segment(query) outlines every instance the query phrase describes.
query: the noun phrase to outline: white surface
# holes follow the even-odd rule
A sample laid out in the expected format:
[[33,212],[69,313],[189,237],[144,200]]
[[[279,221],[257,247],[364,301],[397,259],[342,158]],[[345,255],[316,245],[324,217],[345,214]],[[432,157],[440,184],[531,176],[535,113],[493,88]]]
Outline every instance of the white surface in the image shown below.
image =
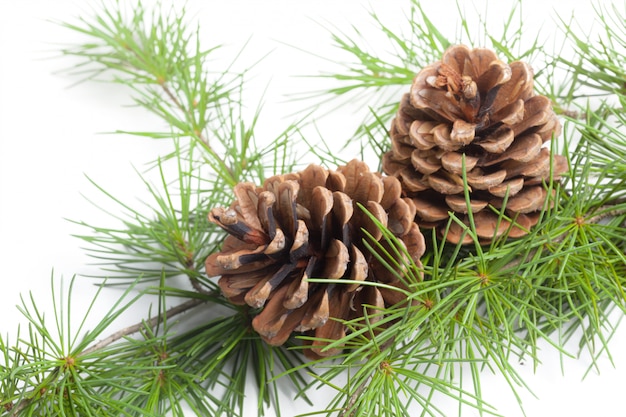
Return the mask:
[[[86,180],[85,173],[125,201],[146,194],[131,165],[139,167],[168,149],[168,144],[119,135],[102,135],[97,133],[121,129],[129,130],[162,124],[140,109],[123,107],[130,103],[128,92],[123,87],[90,83],[68,88],[75,80],[53,72],[71,64],[63,59],[53,59],[59,44],[77,42],[77,35],[52,24],[47,20],[69,20],[89,11],[85,1],[0,0],[0,266],[0,280],[3,284],[0,305],[0,332],[13,338],[22,318],[15,308],[20,295],[32,291],[42,311],[52,312],[49,295],[51,271],[67,280],[74,274],[94,271],[78,239],[70,238],[70,233],[83,232],[63,219],[68,218],[99,224],[111,221],[82,197],[81,192],[101,203],[103,199]],[[307,81],[292,76],[317,73],[327,67],[328,63],[285,46],[285,42],[333,59],[336,53],[327,32],[319,23],[330,22],[347,32],[353,23],[365,34],[375,29],[367,15],[368,7],[377,11],[385,22],[404,22],[409,1],[392,0],[254,1],[187,0],[188,10],[200,23],[205,47],[224,42],[233,54],[250,38],[251,42],[242,65],[273,51],[254,72],[256,76],[250,83],[250,108],[254,110],[263,90],[267,87],[264,110],[257,137],[270,137],[291,120],[285,117],[294,107],[285,101],[286,94],[311,90]],[[561,374],[560,357],[543,343],[540,357],[544,363],[534,374],[531,365],[517,365],[519,371],[539,398],[521,392],[527,416],[621,416],[626,365],[623,353],[626,348],[626,329],[622,327],[611,343],[616,369],[604,358],[601,362],[601,375],[592,373],[582,382],[581,377],[589,365],[589,359],[565,360],[565,375]],[[542,25],[547,34],[553,31],[553,7],[566,17],[576,7],[578,16],[586,25],[591,16],[587,2],[545,0],[523,2],[530,29]],[[521,416],[515,400],[501,379],[485,374],[482,380],[486,400],[497,406],[502,415],[512,417]],[[343,114],[318,122],[325,140],[343,143],[360,118],[352,114]],[[424,6],[444,32],[455,34],[456,7],[453,1],[441,0]],[[89,280],[81,277],[76,285],[84,296],[77,300],[77,311],[96,291]],[[498,16],[501,11],[508,12],[510,2],[493,1],[489,11],[495,30],[502,26]],[[139,305],[120,321],[120,326],[133,323],[146,311],[147,305]],[[112,289],[104,293],[100,304],[103,310],[120,295]],[[326,393],[313,394],[320,410],[329,399]],[[449,403],[449,416],[457,415],[456,404]],[[299,412],[307,411],[297,401],[293,406]],[[288,408],[282,414],[289,416],[297,412]],[[474,410],[468,410],[463,416],[478,415]],[[446,410],[446,399],[437,404]],[[283,407],[291,407],[291,402],[283,401]]]

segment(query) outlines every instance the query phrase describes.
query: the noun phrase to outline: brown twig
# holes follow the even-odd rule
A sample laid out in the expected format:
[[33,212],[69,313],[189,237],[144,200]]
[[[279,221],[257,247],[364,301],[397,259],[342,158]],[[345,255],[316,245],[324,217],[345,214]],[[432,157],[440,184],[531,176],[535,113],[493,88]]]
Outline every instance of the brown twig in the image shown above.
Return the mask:
[[613,217],[621,215],[626,213],[626,209],[619,209],[611,208],[621,204],[626,203],[626,198],[617,198],[608,203],[601,206],[595,211],[600,213],[586,220],[585,223],[598,223],[604,219],[609,217]]
[[558,114],[568,117],[572,119],[577,119],[581,120],[586,118],[586,114],[578,111],[566,109],[560,109],[559,111],[558,109]]
[[367,379],[360,384],[355,391],[350,397],[346,405],[342,411],[337,417],[355,417],[355,410],[351,410],[350,414],[346,414],[354,405],[363,392],[368,386],[372,378],[371,374]]
[[126,336],[136,333],[145,328],[149,328],[151,329],[155,327],[166,319],[177,315],[187,311],[203,303],[205,301],[201,299],[191,299],[181,304],[171,308],[163,313],[154,317],[147,321],[143,321],[122,329],[112,334],[106,338],[98,342],[77,355],[78,357],[87,355],[103,348]]
[[586,224],[593,224],[598,223],[604,219],[606,218],[613,217],[626,213],[626,210],[622,209],[616,209],[612,210],[609,210],[603,213],[591,217],[584,222]]
[[213,291],[209,291],[203,287],[201,283],[198,279],[189,276],[189,280],[193,288],[199,293],[205,295],[213,295]]
[[[361,383],[350,397],[347,402],[345,406],[341,412],[337,417],[355,417],[356,410],[352,410],[350,414],[346,414],[354,405],[363,392],[369,385],[373,377],[370,375],[366,380]],[[395,336],[390,338],[379,346],[379,352],[385,351],[389,348],[392,347],[396,340]]]
[[184,266],[191,285],[198,293],[205,295],[213,295],[213,292],[207,290],[202,286],[200,281],[194,276],[197,271],[195,265],[194,255],[193,251],[188,249],[188,243],[185,239],[184,243],[177,242],[176,246],[184,255],[184,260],[180,261]]
[[[158,82],[164,92],[177,108],[189,118],[192,114],[183,106],[175,95],[165,82]],[[208,139],[200,132],[194,132],[211,153],[216,154],[216,153],[209,144]]]

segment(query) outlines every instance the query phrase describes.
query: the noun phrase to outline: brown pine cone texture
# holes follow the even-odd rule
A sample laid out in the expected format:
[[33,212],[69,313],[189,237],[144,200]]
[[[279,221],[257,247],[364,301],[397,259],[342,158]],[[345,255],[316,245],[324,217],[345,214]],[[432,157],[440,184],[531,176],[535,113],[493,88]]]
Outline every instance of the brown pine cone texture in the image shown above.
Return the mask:
[[[424,68],[414,79],[409,93],[404,95],[390,129],[391,150],[383,156],[383,171],[401,181],[404,194],[414,202],[417,214],[416,221],[423,227],[435,227],[443,234],[452,211],[467,225],[467,212],[472,210],[478,238],[485,243],[506,233],[510,237],[523,236],[536,222],[548,195],[544,185],[552,177],[556,181],[567,168],[567,160],[559,155],[551,155],[550,148],[542,145],[560,133],[560,124],[548,98],[533,93],[533,69],[526,63],[520,61],[507,64],[499,60],[494,52],[486,49],[471,49],[461,44],[446,49],[441,60]],[[472,241],[467,234],[463,239],[463,227],[453,222],[446,236],[448,241],[468,243]],[[506,198],[506,215],[516,220],[513,224],[497,216],[489,206],[501,209]],[[469,211],[464,193],[463,164],[465,168],[470,200]]]
[[[313,341],[305,352],[309,357],[328,356],[338,353],[339,349],[323,349],[327,342],[341,339],[346,333],[345,325],[331,318],[347,320],[364,316],[364,306],[369,306],[370,321],[379,319],[375,309],[395,304],[406,298],[401,291],[361,284],[365,281],[378,282],[403,289],[407,288],[396,274],[389,271],[363,246],[364,230],[385,247],[386,242],[380,229],[356,204],[361,203],[373,217],[398,237],[412,260],[419,266],[425,247],[423,236],[414,221],[415,208],[411,199],[402,198],[400,182],[394,177],[385,177],[369,171],[367,164],[355,160],[333,171],[312,164],[301,172],[271,177],[260,188],[251,183],[239,183],[234,190],[236,199],[229,208],[214,208],[208,218],[229,233],[220,251],[209,256],[205,262],[208,276],[220,276],[219,283],[223,293],[231,302],[262,310],[252,320],[253,329],[270,345],[282,345],[295,330],[327,341]],[[308,278],[322,278],[346,280],[345,284],[310,283]],[[409,259],[395,259],[401,264]]]

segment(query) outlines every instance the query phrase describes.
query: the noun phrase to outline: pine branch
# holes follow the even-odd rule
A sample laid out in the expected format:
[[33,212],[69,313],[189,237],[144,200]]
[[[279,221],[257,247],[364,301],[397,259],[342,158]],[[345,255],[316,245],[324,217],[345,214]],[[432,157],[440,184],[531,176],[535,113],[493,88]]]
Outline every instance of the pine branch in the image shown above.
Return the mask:
[[[191,299],[162,313],[146,321],[144,320],[133,325],[119,330],[115,332],[79,353],[72,356],[72,361],[79,360],[83,357],[88,356],[100,351],[121,339],[146,330],[151,330],[164,321],[172,318],[179,314],[186,312],[201,304],[205,303],[207,300],[199,299]],[[16,417],[33,402],[37,398],[33,395],[30,396],[26,395],[26,399],[22,400],[16,404],[12,405],[10,417]],[[52,375],[58,373],[61,369],[57,368],[52,371]]]
[[[83,62],[69,72],[90,79],[109,73],[113,75],[112,81],[127,85],[135,94],[134,100],[147,110],[157,115],[175,132],[174,136],[188,137],[202,148],[220,177],[232,186],[238,182],[234,169],[224,157],[228,144],[219,140],[209,141],[207,134],[210,124],[218,118],[213,112],[218,111],[222,105],[230,106],[234,102],[232,96],[240,87],[242,74],[229,74],[229,68],[211,80],[204,68],[207,57],[218,47],[202,50],[197,40],[198,34],[190,32],[185,21],[185,10],[178,12],[172,7],[168,12],[156,7],[149,16],[142,4],[138,3],[127,11],[120,4],[115,8],[109,8],[102,4],[101,14],[91,20],[82,18],[79,24],[61,23],[67,28],[88,36],[92,40],[82,45],[64,49],[62,54],[78,58]],[[138,135],[156,138],[172,137],[172,133],[152,132],[134,132]],[[217,149],[218,143],[223,149]]]
[[173,318],[177,315],[188,311],[201,304],[205,303],[206,301],[202,299],[191,299],[177,306],[171,308],[165,312],[146,321],[142,321],[117,331],[76,355],[77,357],[86,356],[94,352],[98,351],[123,338],[147,329],[153,329],[165,320]]
[[368,387],[372,380],[372,376],[370,376],[360,384],[350,396],[345,406],[337,417],[355,417],[357,412],[357,411],[354,407],[358,400],[363,394],[363,393]]
[[[615,327],[607,318],[611,309],[625,310],[626,266],[625,201],[626,157],[624,74],[615,51],[625,45],[623,33],[612,28],[612,20],[601,19],[607,30],[598,49],[567,25],[566,34],[579,50],[578,60],[547,52],[537,36],[528,49],[522,49],[523,22],[518,1],[505,20],[503,35],[476,40],[459,6],[461,36],[454,37],[438,30],[416,0],[412,2],[410,34],[396,33],[373,13],[372,18],[397,55],[389,59],[365,48],[359,35],[333,34],[334,43],[357,59],[344,73],[323,76],[343,84],[328,89],[330,96],[373,98],[360,131],[367,133],[359,151],[383,155],[390,144],[381,140],[396,109],[396,99],[379,98],[382,90],[409,84],[415,72],[432,61],[452,42],[465,38],[471,44],[490,42],[506,59],[548,57],[541,87],[549,98],[569,105],[577,100],[573,92],[583,84],[623,105],[605,104],[574,113],[559,106],[561,114],[583,116],[566,127],[564,151],[570,166],[551,204],[546,203],[526,238],[510,239],[510,230],[486,244],[480,240],[472,213],[465,164],[462,179],[469,221],[451,215],[442,237],[433,230],[427,251],[419,261],[409,255],[406,243],[393,234],[385,216],[369,217],[375,227],[363,229],[363,246],[383,267],[376,271],[399,280],[398,286],[366,279],[361,285],[399,293],[406,301],[385,307],[361,304],[362,317],[340,321],[346,335],[337,339],[302,337],[305,346],[318,340],[325,348],[342,350],[336,362],[314,380],[339,391],[325,411],[344,417],[355,415],[408,416],[418,406],[428,415],[444,414],[437,407],[435,393],[441,393],[484,414],[496,414],[483,397],[480,378],[485,370],[499,373],[513,390],[527,387],[510,363],[511,357],[528,355],[537,363],[536,340],[544,338],[563,354],[567,340],[577,334],[580,347],[592,352],[593,367],[600,354],[608,354],[608,344]],[[242,415],[251,368],[259,391],[258,413],[271,404],[279,410],[276,381],[281,369],[302,395],[311,385],[297,372],[310,369],[290,341],[285,348],[268,346],[250,324],[258,310],[228,304],[204,269],[204,259],[221,246],[223,235],[210,228],[206,220],[208,208],[231,204],[230,187],[249,178],[260,182],[269,173],[288,173],[297,161],[287,144],[298,127],[289,125],[268,148],[256,149],[253,139],[257,113],[248,125],[241,121],[242,74],[231,75],[229,66],[213,81],[203,71],[204,59],[212,50],[202,50],[187,29],[182,14],[157,10],[147,19],[141,6],[128,14],[104,6],[96,20],[66,26],[97,41],[64,51],[97,67],[88,77],[112,71],[115,80],[132,88],[137,103],[161,117],[171,132],[134,132],[153,138],[173,137],[174,150],[154,165],[160,172],[158,187],[142,177],[153,199],[150,210],[134,208],[101,189],[124,213],[114,215],[123,225],[117,229],[88,226],[92,233],[80,237],[95,247],[90,253],[105,264],[103,275],[114,271],[136,284],[137,276],[159,280],[159,314],[95,341],[128,305],[116,304],[83,340],[69,331],[63,300],[54,298],[57,338],[53,337],[34,301],[21,309],[32,326],[25,349],[1,347],[10,365],[1,369],[9,381],[3,388],[16,403],[4,402],[11,417],[27,411],[61,415],[111,413],[129,416],[182,414],[181,404],[188,403],[198,415]],[[228,317],[209,317],[199,326],[174,336],[166,321],[207,301],[228,306],[235,314]],[[452,226],[458,226],[473,241],[468,245],[444,243]],[[195,292],[165,286],[165,277],[187,276]],[[325,150],[311,153],[333,164],[343,158],[330,143]],[[352,285],[348,279],[309,278],[311,285]],[[165,310],[165,296],[189,297],[187,302]],[[553,73],[559,65],[568,69],[570,77],[557,86]],[[162,169],[165,159],[178,164],[174,181]],[[486,208],[498,213],[498,222],[515,222],[506,214],[506,198],[501,209]],[[336,385],[337,378],[355,370],[346,387]],[[294,201],[294,216],[301,214]]]
[[[622,199],[618,199],[610,204],[608,204],[598,207],[596,211],[600,213],[589,217],[579,217],[575,219],[576,224],[581,227],[597,224],[609,218],[623,217],[626,213],[626,208],[613,208],[616,206],[621,206],[626,200]],[[524,256],[526,257],[516,259],[503,266],[503,270],[515,270],[521,265],[536,257],[538,253],[542,248],[534,248]],[[562,243],[571,232],[567,231],[551,239],[549,243],[552,245],[558,245]],[[626,226],[626,222],[622,224]]]
[[[469,227],[453,217],[450,221],[466,228],[466,234],[473,237],[476,247],[469,250],[459,247],[453,250],[441,244],[439,255],[434,235],[430,270],[426,268],[426,276],[448,286],[446,291],[464,290],[464,296],[457,299],[454,316],[449,316],[453,324],[441,323],[442,329],[459,326],[461,336],[441,331],[431,324],[431,340],[443,340],[439,352],[452,352],[468,341],[462,359],[473,357],[472,348],[489,359],[488,365],[503,374],[511,386],[524,385],[508,363],[511,354],[531,356],[537,366],[536,341],[541,337],[565,355],[565,343],[578,329],[582,334],[580,344],[590,350],[595,359],[599,353],[608,351],[606,334],[614,330],[605,323],[612,306],[624,310],[624,281],[621,275],[625,264],[623,186],[626,180],[621,162],[625,155],[623,127],[626,123],[621,108],[613,106],[601,106],[595,109],[567,110],[564,105],[579,106],[571,102],[580,85],[596,84],[597,88],[617,94],[618,102],[623,104],[623,81],[612,61],[621,59],[612,55],[624,45],[623,29],[615,25],[621,14],[613,10],[598,17],[606,26],[606,35],[598,48],[588,45],[578,49],[581,59],[569,61],[566,54],[546,49],[539,36],[525,49],[520,48],[527,35],[523,28],[521,2],[517,2],[510,14],[501,37],[491,36],[486,17],[478,15],[485,28],[485,40],[472,39],[468,15],[459,12],[464,38],[472,45],[483,47],[491,43],[498,54],[512,61],[522,58],[538,61],[536,78],[539,90],[553,100],[557,113],[577,117],[564,130],[566,136],[562,151],[567,157],[572,168],[560,191],[563,202],[556,198],[554,208],[545,207],[540,222],[525,240],[506,242],[506,236],[488,246],[481,245],[477,238],[473,221]],[[374,69],[382,52],[368,50],[366,40],[355,40],[343,33],[334,36],[335,42],[351,56],[356,64],[346,64],[345,72],[321,76],[343,82],[343,87],[329,89],[326,95],[328,99],[381,96],[380,89],[396,85],[397,79],[386,76],[365,78]],[[413,19],[419,26],[409,36],[387,28],[376,20],[381,32],[404,47],[386,62],[401,62],[405,57],[404,50],[418,51],[411,58],[435,52],[436,58],[420,64],[413,60],[406,67],[419,68],[438,59],[440,40],[454,38],[435,29],[424,34],[428,24],[427,20]],[[369,141],[362,141],[362,154],[372,151],[380,157],[390,148],[379,140],[384,137],[397,108],[377,104],[371,112],[376,120],[361,125],[355,137],[370,137]],[[355,391],[348,395],[342,413],[364,411],[355,405],[361,397],[376,402],[374,393],[369,393],[371,381],[363,378]],[[569,25],[564,23],[568,35],[578,44],[589,42]],[[422,49],[409,47],[413,35],[429,40]],[[477,397],[481,398],[478,378],[479,372],[472,364],[472,375]],[[564,64],[572,70],[568,78],[559,79],[558,70]],[[596,80],[590,77],[587,64],[595,67],[594,71],[607,71]],[[342,343],[352,340],[354,349],[366,349],[349,336]],[[330,384],[333,374],[328,373],[321,382]],[[417,318],[411,328],[424,328]],[[560,340],[552,341],[551,336],[557,332]],[[594,341],[600,341],[600,349],[594,348]],[[419,300],[432,303],[432,297]],[[583,136],[571,132],[575,127]],[[564,327],[566,336],[560,336]],[[616,14],[617,19],[607,18]]]

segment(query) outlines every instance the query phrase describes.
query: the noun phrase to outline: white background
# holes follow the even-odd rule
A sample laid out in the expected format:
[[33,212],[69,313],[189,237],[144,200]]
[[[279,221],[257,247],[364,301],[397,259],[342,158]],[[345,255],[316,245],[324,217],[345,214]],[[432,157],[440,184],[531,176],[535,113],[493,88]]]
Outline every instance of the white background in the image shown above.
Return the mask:
[[[56,72],[76,62],[58,57],[59,47],[80,41],[80,37],[50,21],[73,21],[79,15],[92,16],[87,1],[0,0],[0,285],[0,332],[13,340],[19,323],[25,322],[14,306],[31,290],[40,308],[51,316],[50,277],[53,269],[55,277],[67,281],[75,274],[88,274],[97,270],[72,234],[85,232],[63,219],[84,220],[96,225],[110,224],[111,219],[91,205],[81,194],[101,204],[105,200],[85,179],[86,174],[126,202],[145,195],[145,189],[133,171],[168,150],[168,144],[120,135],[100,134],[118,129],[160,129],[164,125],[141,109],[130,107],[129,91],[109,84],[86,83],[69,88],[77,80]],[[294,104],[285,98],[288,94],[310,91],[315,82],[293,76],[317,74],[329,68],[329,62],[296,50],[300,48],[331,59],[346,59],[333,47],[327,28],[332,25],[351,34],[349,25],[356,25],[363,34],[371,33],[374,50],[380,37],[367,13],[372,8],[392,27],[404,25],[410,2],[403,0],[325,0],[319,1],[187,0],[189,16],[200,23],[203,46],[225,44],[224,56],[233,56],[247,40],[251,40],[240,66],[244,67],[271,51],[267,58],[253,71],[254,77],[249,83],[249,108],[254,111],[265,89],[264,108],[257,135],[258,139],[270,138],[290,122]],[[601,360],[601,372],[580,380],[591,362],[586,356],[578,360],[563,359],[563,375],[560,356],[544,343],[540,343],[542,364],[535,373],[529,363],[515,365],[538,398],[519,390],[528,416],[623,416],[623,392],[626,375],[626,328],[622,327],[611,342],[615,369],[606,357]],[[554,10],[568,18],[574,9],[583,27],[589,27],[594,16],[587,1],[532,0],[522,2],[530,41],[540,26],[549,44],[557,31]],[[501,378],[485,373],[482,380],[485,399],[507,417],[522,416],[515,400]],[[319,121],[320,132],[328,142],[343,143],[361,118],[351,109]],[[441,0],[423,5],[440,29],[452,38],[456,32],[456,4],[451,0]],[[80,276],[77,283],[76,314],[95,293],[94,281]],[[492,1],[487,11],[495,32],[502,26],[501,14],[510,11],[510,1]],[[145,315],[147,304],[140,304],[121,319],[119,326],[134,323]],[[104,291],[98,304],[103,311],[120,296],[117,290]],[[308,411],[301,404],[283,400],[283,416]],[[311,393],[320,410],[329,399],[328,392]],[[437,404],[452,416],[457,415],[456,405],[443,399]],[[480,1],[477,8],[484,12],[486,3]],[[463,416],[478,415],[470,408]]]

